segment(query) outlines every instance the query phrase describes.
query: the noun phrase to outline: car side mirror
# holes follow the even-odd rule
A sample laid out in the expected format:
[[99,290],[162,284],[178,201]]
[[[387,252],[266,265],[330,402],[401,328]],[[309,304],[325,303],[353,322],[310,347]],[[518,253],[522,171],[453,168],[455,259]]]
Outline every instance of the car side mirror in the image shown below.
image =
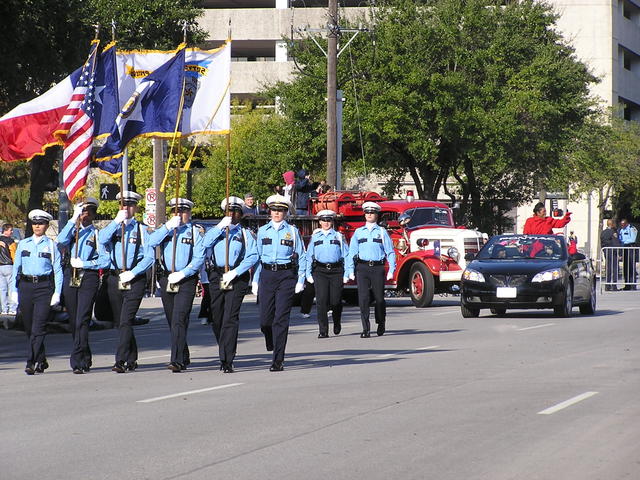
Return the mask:
[[475,260],[476,254],[472,253],[466,253],[464,258],[467,262]]

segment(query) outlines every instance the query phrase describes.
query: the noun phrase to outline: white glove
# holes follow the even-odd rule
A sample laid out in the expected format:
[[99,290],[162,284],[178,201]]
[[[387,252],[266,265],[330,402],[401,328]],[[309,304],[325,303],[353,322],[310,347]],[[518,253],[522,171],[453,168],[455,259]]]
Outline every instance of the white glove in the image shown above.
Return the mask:
[[52,306],[56,305],[60,303],[60,294],[58,293],[54,293],[51,298],[50,302],[50,306]]
[[258,294],[258,283],[256,282],[252,282],[252,293],[257,296]]
[[237,277],[237,273],[235,269],[234,269],[227,272],[222,275],[222,280],[225,284],[229,284],[230,283]]
[[304,289],[304,283],[297,283],[294,291],[296,294],[301,293]]
[[386,280],[392,280],[394,276],[392,271],[388,271],[386,278]]
[[123,283],[128,283],[135,278],[135,275],[131,270],[120,273],[119,278],[120,282]]
[[355,280],[355,276],[354,273],[350,273],[348,278],[351,280]]
[[73,268],[83,268],[84,266],[84,261],[77,257],[73,257],[70,259],[70,263]]
[[216,226],[221,230],[231,225],[232,220],[231,216],[225,216]]
[[178,272],[174,272],[169,275],[168,278],[168,283],[171,284],[176,284],[183,280],[185,278],[185,274],[183,272],[179,271]]
[[12,291],[10,294],[10,300],[13,305],[17,305],[18,303],[18,292],[16,291]]
[[74,206],[74,207],[72,216],[70,220],[73,224],[74,223],[78,220],[82,213],[83,208],[81,203]]
[[343,280],[343,284],[347,284],[349,280],[349,277],[344,277]]
[[175,215],[170,218],[170,219],[166,221],[165,225],[164,225],[168,231],[171,231],[176,228],[180,225],[181,219],[179,215]]
[[307,282],[311,284],[315,283],[314,282],[314,280],[312,276],[307,276],[306,279]]
[[119,210],[115,218],[114,217],[114,221],[116,224],[120,224],[126,220],[127,216],[127,211],[123,209],[121,210]]

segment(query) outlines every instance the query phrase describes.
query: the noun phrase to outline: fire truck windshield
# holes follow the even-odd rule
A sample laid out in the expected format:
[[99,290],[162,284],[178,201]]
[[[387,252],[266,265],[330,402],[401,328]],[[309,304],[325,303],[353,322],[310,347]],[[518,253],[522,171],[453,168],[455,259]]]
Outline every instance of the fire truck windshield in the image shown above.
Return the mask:
[[413,229],[425,226],[441,226],[454,228],[455,227],[452,216],[449,210],[444,208],[439,208],[418,208],[407,210],[405,213],[411,217],[411,218],[407,225],[407,229]]

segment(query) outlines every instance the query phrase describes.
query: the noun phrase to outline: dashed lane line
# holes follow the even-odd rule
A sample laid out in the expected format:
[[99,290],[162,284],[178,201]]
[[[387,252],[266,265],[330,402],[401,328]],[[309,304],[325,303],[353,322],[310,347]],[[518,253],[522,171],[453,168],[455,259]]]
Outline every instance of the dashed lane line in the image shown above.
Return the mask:
[[571,398],[548,408],[537,413],[540,415],[550,415],[584,400],[585,400],[599,393],[594,391],[589,391]]
[[224,389],[242,385],[245,383],[231,383],[233,384],[228,384],[212,387],[182,392],[163,396],[140,400],[136,401],[136,403],[151,403],[163,400],[186,396],[196,394],[203,393],[211,391]]
[[376,358],[387,358],[392,356],[405,354],[408,353],[412,353],[418,351],[423,351],[436,349],[440,347],[439,345],[433,345],[431,346],[423,347],[410,350],[399,351],[397,352],[377,356]]
[[516,329],[519,331],[523,331],[541,328],[555,325],[555,323],[548,323],[546,324],[535,325],[533,326]]

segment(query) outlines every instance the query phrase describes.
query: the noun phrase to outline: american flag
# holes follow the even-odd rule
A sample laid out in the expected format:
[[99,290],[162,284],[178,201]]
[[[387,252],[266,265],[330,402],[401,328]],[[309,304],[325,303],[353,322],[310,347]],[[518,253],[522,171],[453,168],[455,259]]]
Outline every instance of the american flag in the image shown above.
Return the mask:
[[75,87],[68,107],[58,127],[57,132],[64,143],[63,160],[63,178],[64,188],[69,199],[73,201],[75,196],[86,186],[93,141],[94,125],[94,89],[98,41],[93,41],[90,53]]

